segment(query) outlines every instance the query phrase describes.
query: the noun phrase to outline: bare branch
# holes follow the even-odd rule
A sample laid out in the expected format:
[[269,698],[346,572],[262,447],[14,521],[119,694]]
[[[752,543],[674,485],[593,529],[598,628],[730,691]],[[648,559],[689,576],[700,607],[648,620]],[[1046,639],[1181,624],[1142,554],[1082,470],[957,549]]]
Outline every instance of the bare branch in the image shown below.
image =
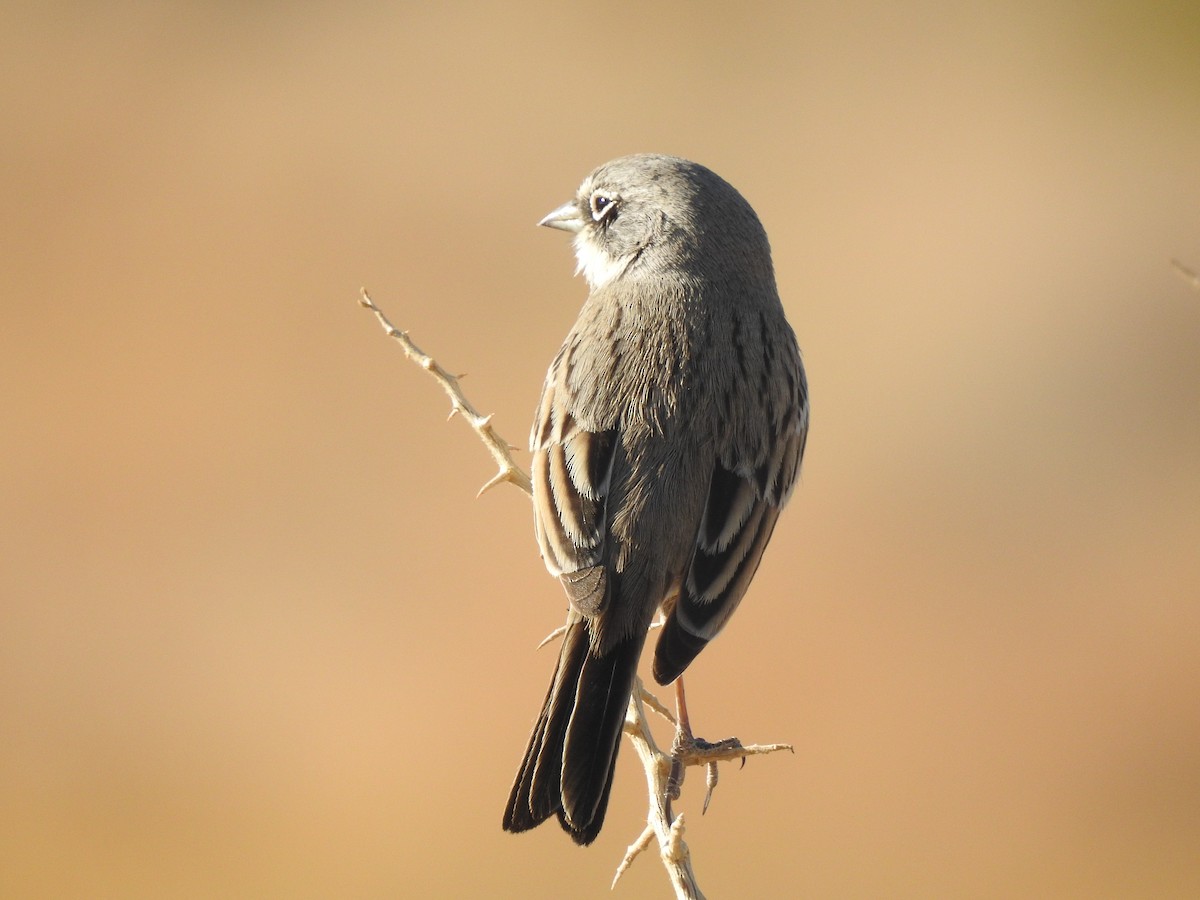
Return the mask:
[[407,333],[393,326],[363,288],[360,294],[360,305],[373,312],[386,333],[398,343],[408,358],[416,363],[435,378],[449,397],[452,405],[451,416],[458,413],[466,420],[488,449],[499,466],[499,470],[479,491],[477,497],[499,484],[507,482],[515,485],[526,493],[531,495],[532,489],[530,478],[512,458],[510,445],[499,436],[491,424],[491,416],[481,415],[466,398],[459,385],[459,377],[449,373],[430,356],[422,351],[412,342]]
[[635,858],[648,848],[655,839],[656,835],[654,827],[648,824],[639,837],[628,849],[617,869],[610,887],[614,888],[621,877],[630,866]]
[[[691,863],[690,852],[683,839],[684,819],[682,815],[672,817],[668,784],[673,766],[672,758],[659,748],[648,725],[642,700],[645,691],[639,679],[635,679],[635,688],[631,697],[624,728],[641,760],[646,775],[649,799],[648,830],[652,830],[658,841],[661,858],[678,900],[703,900]],[[627,869],[637,855],[649,845],[644,833],[631,847],[617,872],[617,878]]]
[[710,744],[700,741],[678,753],[679,757],[685,766],[709,765],[717,762],[739,760],[744,761],[746,757],[769,754],[784,751],[795,752],[793,745],[785,743],[757,744],[744,745],[734,739]]
[[1172,259],[1172,264],[1191,285],[1195,290],[1200,291],[1200,274],[1185,265],[1177,259]]
[[[708,791],[703,804],[706,811],[715,783],[718,762],[740,759],[744,765],[746,757],[793,749],[789,744],[743,745],[733,738],[713,743],[694,738],[683,714],[678,717],[645,688],[637,678],[629,703],[624,728],[641,760],[646,775],[649,799],[647,826],[629,848],[615,872],[613,887],[636,858],[657,840],[661,861],[666,869],[678,900],[704,900],[691,865],[690,852],[684,838],[684,815],[672,815],[671,800],[678,796],[686,767],[704,765],[708,772]],[[363,288],[359,303],[372,312],[386,333],[399,344],[406,356],[430,374],[441,386],[451,400],[450,418],[459,413],[484,442],[500,469],[480,490],[480,494],[505,481],[532,495],[531,479],[511,457],[512,447],[497,434],[491,424],[491,416],[483,416],[468,402],[459,385],[460,376],[450,374],[412,342],[407,333],[393,326]],[[670,754],[662,752],[654,738],[645,711],[647,706],[678,729]],[[539,649],[565,633],[566,626],[559,627],[540,643]]]
[[644,688],[639,681],[638,687],[641,691],[641,695],[643,702],[655,712],[672,724],[674,727],[678,725],[676,717],[656,696]]

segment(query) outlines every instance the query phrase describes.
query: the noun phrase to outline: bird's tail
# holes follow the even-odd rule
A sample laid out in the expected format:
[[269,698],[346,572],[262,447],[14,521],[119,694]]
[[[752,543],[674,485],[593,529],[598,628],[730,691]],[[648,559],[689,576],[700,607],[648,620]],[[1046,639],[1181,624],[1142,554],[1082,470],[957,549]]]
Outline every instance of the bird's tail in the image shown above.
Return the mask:
[[537,826],[553,814],[577,844],[590,844],[600,832],[606,810],[624,719],[646,633],[643,629],[601,654],[593,648],[588,620],[572,611],[556,669],[542,709],[532,733],[504,814],[503,828],[517,833]]

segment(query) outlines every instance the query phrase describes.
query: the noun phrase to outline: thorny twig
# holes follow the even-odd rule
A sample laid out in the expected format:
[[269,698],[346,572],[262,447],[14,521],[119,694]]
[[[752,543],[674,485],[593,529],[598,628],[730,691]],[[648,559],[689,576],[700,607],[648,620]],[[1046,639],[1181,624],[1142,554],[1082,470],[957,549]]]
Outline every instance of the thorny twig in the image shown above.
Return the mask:
[[[661,859],[679,900],[704,900],[692,868],[689,848],[683,838],[685,824],[683,814],[671,815],[671,799],[678,796],[682,775],[672,784],[672,772],[682,773],[687,766],[704,765],[708,771],[709,790],[704,803],[705,810],[713,788],[717,763],[762,754],[794,749],[788,744],[743,745],[733,739],[714,743],[676,737],[670,753],[662,751],[654,739],[644,707],[648,707],[679,728],[676,717],[636,679],[624,727],[645,769],[650,803],[646,828],[628,849],[615,874],[613,886],[638,856],[657,840]],[[373,313],[384,331],[400,345],[406,356],[435,378],[451,400],[451,415],[461,414],[492,454],[500,469],[479,491],[480,495],[500,483],[507,482],[532,495],[530,476],[512,459],[512,446],[502,439],[491,425],[491,416],[480,415],[462,392],[458,376],[452,375],[414,344],[407,333],[393,326],[363,288],[358,302]],[[538,646],[545,646],[566,630],[559,627]]]

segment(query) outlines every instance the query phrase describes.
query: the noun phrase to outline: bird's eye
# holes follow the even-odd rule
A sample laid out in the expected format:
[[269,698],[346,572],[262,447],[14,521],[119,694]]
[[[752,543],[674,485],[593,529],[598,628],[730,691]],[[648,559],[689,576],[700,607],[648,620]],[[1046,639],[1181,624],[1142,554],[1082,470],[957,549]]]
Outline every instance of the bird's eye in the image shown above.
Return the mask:
[[591,214],[594,221],[599,222],[614,213],[616,208],[616,199],[604,193],[598,191],[593,193],[590,199]]

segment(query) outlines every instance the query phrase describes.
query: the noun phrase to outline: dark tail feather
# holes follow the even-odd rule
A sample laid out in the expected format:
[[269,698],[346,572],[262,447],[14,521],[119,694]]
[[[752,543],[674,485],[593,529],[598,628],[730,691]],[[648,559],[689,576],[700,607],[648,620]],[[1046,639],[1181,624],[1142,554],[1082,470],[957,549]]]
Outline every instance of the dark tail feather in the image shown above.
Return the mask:
[[645,635],[644,631],[613,647],[603,657],[592,653],[587,619],[573,617],[565,634],[556,671],[531,737],[505,811],[503,825],[506,831],[519,832],[533,828],[554,814],[576,843],[589,845],[598,835],[605,815],[624,718]]
[[710,640],[694,634],[679,622],[678,616],[673,611],[668,617],[662,628],[656,645],[653,663],[653,676],[659,684],[666,685],[678,678]]
[[613,647],[603,658],[588,652],[580,676],[574,708],[567,730],[563,750],[561,786],[563,808],[559,815],[560,822],[577,843],[590,844],[599,832],[604,818],[624,722],[638,662],[645,639],[645,630]]
[[576,687],[587,649],[587,636],[581,620],[571,625],[564,636],[559,659],[541,711],[532,732],[504,814],[503,826],[506,831],[519,832],[535,828],[561,808],[559,785],[565,729],[573,706]]

